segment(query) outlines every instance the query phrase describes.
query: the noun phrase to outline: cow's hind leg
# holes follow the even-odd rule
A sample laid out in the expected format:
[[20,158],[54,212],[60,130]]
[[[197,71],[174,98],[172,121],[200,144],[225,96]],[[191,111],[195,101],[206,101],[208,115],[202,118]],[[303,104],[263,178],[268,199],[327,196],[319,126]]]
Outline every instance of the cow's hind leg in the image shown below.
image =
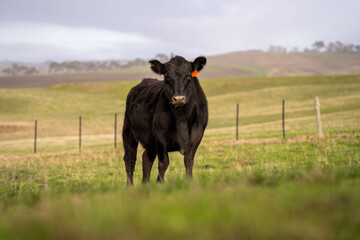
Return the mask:
[[124,155],[124,159],[127,176],[127,185],[133,185],[133,175],[135,168],[137,150],[138,142],[134,137],[131,131],[123,131],[123,141],[125,153]]
[[143,183],[146,183],[150,181],[150,176],[153,163],[156,157],[156,153],[155,149],[148,148],[147,150],[146,148],[142,156],[143,163],[142,161],[143,171]]

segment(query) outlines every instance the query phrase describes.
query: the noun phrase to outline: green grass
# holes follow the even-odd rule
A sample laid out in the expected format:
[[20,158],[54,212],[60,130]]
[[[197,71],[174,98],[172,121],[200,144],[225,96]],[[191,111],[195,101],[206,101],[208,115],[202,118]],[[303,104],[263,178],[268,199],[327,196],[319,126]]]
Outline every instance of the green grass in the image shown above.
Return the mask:
[[244,65],[243,65],[236,67],[238,68],[246,70],[252,73],[252,76],[257,77],[262,77],[267,76],[267,74],[271,72],[272,68],[268,67],[252,66]]
[[[299,77],[281,78],[241,78],[200,80],[208,98],[210,117],[207,130],[195,158],[193,181],[184,180],[185,170],[182,157],[179,153],[170,153],[170,165],[163,184],[156,184],[157,161],[154,165],[150,184],[143,186],[141,182],[141,148],[139,149],[133,188],[125,188],[126,176],[122,158],[123,152],[119,138],[118,149],[112,149],[114,113],[118,113],[118,127],[120,135],[126,95],[135,82],[119,83],[112,82],[71,84],[39,89],[0,89],[0,239],[250,239],[356,239],[360,234],[360,187],[360,75],[348,76]],[[316,138],[317,131],[313,97],[319,95],[325,138]],[[282,99],[286,99],[286,128],[287,140],[281,140],[281,109]],[[235,141],[235,117],[236,103],[240,104],[240,141]],[[78,137],[78,118],[81,114],[83,123],[83,145],[81,154],[77,151]],[[38,119],[38,154],[32,154],[34,119]]]
[[151,184],[145,186],[141,186],[141,160],[138,161],[135,176],[135,188],[125,189],[125,172],[121,159],[122,149],[115,151],[111,149],[88,150],[81,153],[46,154],[24,158],[10,158],[2,160],[0,180],[2,182],[0,208],[0,239],[7,239],[64,239],[98,239],[102,238],[129,239],[182,239],[186,238],[205,239],[273,238],[322,239],[354,238],[360,234],[360,211],[358,207],[360,196],[359,138],[289,143],[243,144],[210,144],[200,147],[196,157],[193,182],[184,181],[184,169],[180,154],[171,153],[171,164],[164,184],[155,184],[156,170],[152,174]]

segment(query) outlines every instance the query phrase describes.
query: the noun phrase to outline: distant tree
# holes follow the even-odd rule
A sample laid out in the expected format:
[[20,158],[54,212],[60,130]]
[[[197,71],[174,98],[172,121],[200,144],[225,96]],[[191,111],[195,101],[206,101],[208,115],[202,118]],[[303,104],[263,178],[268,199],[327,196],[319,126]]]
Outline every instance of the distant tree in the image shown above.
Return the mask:
[[66,62],[62,62],[58,64],[60,65],[58,67],[59,71],[66,71],[68,68],[68,63]]
[[140,66],[145,65],[149,62],[145,60],[140,58],[136,58],[135,60],[132,60],[127,63],[124,67]]
[[96,70],[96,66],[94,62],[93,61],[89,61],[91,62],[88,62],[86,66],[87,70]]
[[113,61],[110,61],[109,65],[109,69],[116,69],[120,67],[119,63],[117,61],[111,60]]
[[30,67],[30,69],[29,67],[25,73],[27,75],[29,75],[40,72],[34,67]]
[[72,61],[67,63],[67,68],[71,71],[81,71],[82,69],[82,63],[79,61]]
[[321,51],[321,48],[322,50],[325,46],[325,45],[323,41],[318,41],[314,42],[312,46],[315,51]]
[[98,63],[98,69],[103,70],[109,69],[108,68],[107,62],[103,61],[102,61]]
[[271,45],[268,50],[268,52],[275,53],[285,53],[287,52],[286,48],[279,46],[275,46]]
[[16,64],[18,63],[13,63],[11,67],[13,75],[20,75],[25,74],[28,69],[28,67],[22,65]]
[[332,42],[331,42],[327,44],[326,48],[326,52],[331,53],[335,53],[336,52],[336,48],[334,43]]
[[6,68],[2,70],[3,73],[7,75],[14,75],[14,74],[11,68]]
[[19,73],[22,74],[26,74],[27,70],[28,72],[28,67],[26,66],[20,65],[19,68]]
[[271,52],[272,53],[276,52],[276,47],[271,45],[272,46],[269,46],[268,52]]
[[6,68],[1,71],[3,74],[10,75],[28,75],[32,74],[37,73],[40,71],[34,67],[30,67],[23,65],[21,65],[17,63],[12,63],[10,67]]
[[20,71],[20,66],[16,63],[12,63],[11,67],[13,75],[15,75],[19,73]]
[[335,44],[335,52],[339,53],[343,53],[343,43],[339,41],[336,41]]
[[336,43],[330,42],[326,47],[326,52],[331,53],[348,54],[360,53],[359,45],[349,44],[345,44],[339,41],[334,42]]
[[47,71],[52,72],[56,72],[60,70],[59,67],[60,69],[60,65],[59,63],[55,61],[51,61],[49,65],[49,70]]

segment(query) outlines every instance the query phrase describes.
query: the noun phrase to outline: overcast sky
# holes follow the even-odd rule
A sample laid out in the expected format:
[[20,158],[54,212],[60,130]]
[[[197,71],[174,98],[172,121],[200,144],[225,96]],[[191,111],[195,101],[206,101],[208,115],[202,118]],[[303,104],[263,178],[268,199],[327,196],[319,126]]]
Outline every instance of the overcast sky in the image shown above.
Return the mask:
[[187,58],[192,58],[198,55],[210,55],[234,51],[253,49],[267,50],[270,45],[279,45],[290,49],[294,47],[309,47],[315,40],[334,41],[339,40],[344,43],[360,44],[360,0],[255,0],[249,1],[181,0],[177,1],[163,0],[140,1],[136,0],[60,0],[0,0],[0,60],[22,61],[75,60],[131,59],[136,57],[150,58],[159,53],[183,55]]

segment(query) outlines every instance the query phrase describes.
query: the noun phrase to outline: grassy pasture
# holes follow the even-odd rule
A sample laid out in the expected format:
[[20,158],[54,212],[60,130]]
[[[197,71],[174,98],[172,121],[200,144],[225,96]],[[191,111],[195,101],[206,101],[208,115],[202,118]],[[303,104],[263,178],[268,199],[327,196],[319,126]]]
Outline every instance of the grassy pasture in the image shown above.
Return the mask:
[[[237,239],[247,238],[316,239],[351,239],[360,236],[360,187],[360,138],[360,75],[342,76],[272,78],[240,78],[200,80],[208,98],[210,115],[208,128],[196,156],[193,182],[184,180],[185,171],[180,153],[170,153],[170,164],[164,184],[156,184],[157,161],[154,165],[150,185],[141,186],[141,149],[138,154],[134,188],[126,189],[122,146],[116,150],[112,149],[114,113],[118,112],[119,134],[121,130],[126,94],[136,82],[118,82],[66,84],[48,88],[28,89],[0,89],[0,239]],[[314,96],[319,96],[325,137],[321,140],[316,137],[316,121],[314,109]],[[286,117],[287,141],[281,141],[281,100],[286,99]],[[77,153],[78,118],[80,114],[83,120],[83,152]],[[234,141],[236,102],[240,103],[240,141]],[[37,118],[39,126],[38,154],[33,155],[33,122]]]
[[[281,137],[281,117],[282,99],[286,99],[286,133],[288,137],[311,136],[316,134],[316,120],[314,111],[314,96],[319,96],[321,105],[324,133],[331,136],[345,134],[353,135],[359,133],[360,125],[359,117],[360,113],[360,75],[346,76],[305,77],[275,78],[239,78],[202,80],[201,83],[208,97],[210,120],[203,142],[235,139],[235,125],[236,103],[240,103],[239,136],[244,139],[265,138],[276,138]],[[16,89],[0,89],[0,155],[29,154],[33,151],[34,120],[38,119],[38,152],[51,152],[61,150],[72,150],[77,148],[78,128],[78,117],[82,115],[83,129],[83,147],[110,146],[113,142],[113,136],[114,112],[118,113],[118,129],[121,134],[122,121],[127,93],[136,82],[93,82],[89,83],[66,84],[48,88]]]

